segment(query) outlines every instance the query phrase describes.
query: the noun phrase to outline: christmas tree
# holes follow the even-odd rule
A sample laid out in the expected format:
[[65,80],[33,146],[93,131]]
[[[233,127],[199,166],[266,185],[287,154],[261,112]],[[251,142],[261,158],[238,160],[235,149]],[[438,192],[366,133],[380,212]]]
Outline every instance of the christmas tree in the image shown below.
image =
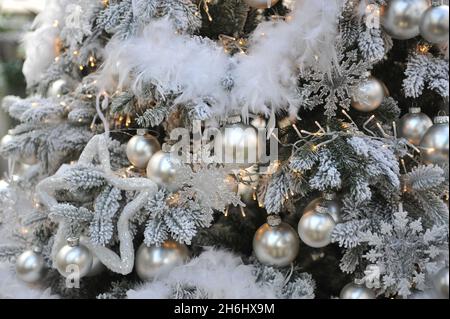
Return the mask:
[[303,299],[448,298],[448,185],[449,179],[448,82],[448,3],[410,0],[50,0],[23,41],[27,56],[23,69],[27,82],[28,98],[7,96],[1,104],[17,124],[2,141],[0,152],[9,162],[9,171],[0,183],[0,298],[268,298]]

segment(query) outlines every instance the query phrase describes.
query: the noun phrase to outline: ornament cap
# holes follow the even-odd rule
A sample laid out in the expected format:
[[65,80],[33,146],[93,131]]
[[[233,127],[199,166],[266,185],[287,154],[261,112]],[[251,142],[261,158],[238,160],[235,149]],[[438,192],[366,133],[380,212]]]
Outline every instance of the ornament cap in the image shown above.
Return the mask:
[[274,214],[267,216],[267,224],[272,227],[276,227],[280,225],[282,221],[280,216],[275,214]]
[[421,113],[421,108],[419,107],[413,107],[409,108],[409,113],[414,114],[415,114]]
[[434,119],[434,123],[437,124],[448,124],[449,122],[449,116],[436,116]]
[[68,246],[73,247],[75,247],[79,245],[80,239],[76,237],[69,237],[67,240],[67,242]]
[[324,192],[323,194],[323,198],[326,200],[330,201],[336,199],[336,193],[334,192]]
[[139,128],[141,129],[137,129],[137,135],[139,136],[143,136],[147,134],[148,132],[148,130],[147,129]]
[[43,253],[42,252],[42,247],[38,246],[34,246],[32,249],[33,252],[39,254]]
[[241,115],[240,115],[234,114],[236,115],[232,115],[227,118],[226,122],[229,124],[236,124],[242,122],[242,118]]

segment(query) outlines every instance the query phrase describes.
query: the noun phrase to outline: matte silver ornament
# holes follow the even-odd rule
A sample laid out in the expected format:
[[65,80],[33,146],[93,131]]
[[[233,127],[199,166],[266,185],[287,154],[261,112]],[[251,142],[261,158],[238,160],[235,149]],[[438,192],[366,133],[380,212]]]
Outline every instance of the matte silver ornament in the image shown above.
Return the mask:
[[304,243],[311,247],[316,248],[323,248],[331,243],[331,235],[333,231],[336,224],[332,216],[328,214],[315,211],[310,211],[303,214],[299,222],[298,227],[298,232],[301,239]]
[[21,280],[28,283],[35,283],[39,281],[44,277],[46,269],[44,259],[39,248],[36,248],[32,250],[28,250],[24,252],[17,258],[15,267],[17,277]]
[[142,169],[146,168],[152,156],[157,152],[161,150],[160,144],[155,137],[144,132],[137,132],[139,134],[131,138],[127,144],[126,153],[128,160],[136,167]]
[[67,81],[63,79],[58,79],[51,84],[47,91],[47,96],[50,97],[59,97],[64,94],[67,86]]
[[428,130],[422,139],[420,145],[422,160],[425,164],[430,164],[443,165],[448,164],[449,160],[449,120],[448,116],[437,116],[434,121],[435,124]]
[[80,279],[81,278],[87,275],[91,269],[93,262],[93,258],[92,254],[87,247],[79,243],[79,240],[75,238],[69,238],[67,241],[67,245],[63,246],[57,254],[56,257],[56,267],[59,272],[62,276],[66,277],[72,274],[78,275]]
[[250,7],[258,9],[266,9],[270,8],[276,4],[279,0],[245,0],[245,1]]
[[147,281],[162,277],[168,274],[174,267],[181,265],[189,259],[189,250],[185,245],[171,240],[167,240],[160,247],[154,246],[149,247],[144,244],[141,245],[136,254],[136,264],[135,262],[136,271],[140,279]]
[[444,43],[449,41],[449,5],[439,5],[441,6],[430,7],[423,15],[420,25],[420,33],[423,38],[432,43],[437,44]]
[[409,113],[406,114],[400,119],[398,127],[398,136],[406,139],[414,145],[419,146],[422,139],[425,134],[428,130],[433,124],[433,122],[429,116],[423,113],[422,113],[420,108],[410,108]]
[[354,283],[350,283],[345,286],[341,291],[340,295],[340,299],[376,299],[375,293],[373,291],[362,285],[359,285]]
[[390,0],[385,7],[382,8],[381,13],[381,23],[386,32],[394,39],[404,40],[414,38],[420,34],[419,26],[423,15],[430,5],[427,0]]
[[253,241],[253,250],[258,260],[263,264],[271,266],[282,267],[288,266],[294,261],[298,254],[299,248],[299,239],[297,234],[293,228],[289,224],[281,222],[280,217],[276,215],[274,216],[268,216],[268,222],[260,227],[255,234]]
[[356,87],[352,93],[352,107],[357,110],[363,112],[371,112],[375,110],[380,106],[383,101],[385,97],[385,90],[382,83],[377,79],[371,76],[371,77],[365,79]]
[[173,187],[172,183],[174,182],[179,165],[181,165],[180,161],[174,156],[169,153],[163,151],[159,151],[153,155],[150,160],[147,167],[147,176],[152,180],[159,185],[164,187],[168,189],[172,189]]
[[323,210],[322,212],[329,214],[337,224],[342,222],[342,216],[341,214],[342,206],[339,200],[336,199],[336,193],[324,193],[323,196],[316,199],[309,203],[304,209],[303,214],[319,211],[321,207]]
[[449,298],[449,269],[450,268],[446,267],[442,269],[434,276],[434,285],[437,292],[443,297],[447,299]]
[[220,133],[215,137],[214,144],[214,151],[218,161],[225,164],[235,164],[240,167],[245,168],[257,163],[261,157],[260,153],[261,149],[259,146],[258,130],[253,126],[244,124],[239,122],[225,125],[220,131]]

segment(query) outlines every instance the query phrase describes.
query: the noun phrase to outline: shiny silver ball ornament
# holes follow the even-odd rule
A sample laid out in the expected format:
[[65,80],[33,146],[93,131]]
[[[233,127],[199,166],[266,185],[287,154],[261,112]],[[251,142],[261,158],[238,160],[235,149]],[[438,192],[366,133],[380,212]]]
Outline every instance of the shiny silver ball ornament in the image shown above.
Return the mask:
[[250,7],[258,9],[266,9],[270,8],[276,4],[279,0],[245,0],[245,1]]
[[181,265],[189,259],[189,250],[185,245],[171,240],[167,240],[160,247],[154,246],[149,247],[144,244],[141,245],[137,252],[135,265],[137,274],[141,280],[146,281],[152,280],[156,278],[160,278],[167,275],[174,267]]
[[449,5],[439,5],[441,6],[430,7],[424,14],[421,21],[420,26],[420,33],[423,38],[428,41],[432,43],[437,44],[444,43],[449,41]]
[[64,94],[67,89],[67,81],[63,79],[59,79],[59,80],[54,81],[50,86],[47,91],[47,96],[50,97],[60,97]]
[[353,90],[352,95],[352,107],[357,110],[361,112],[371,112],[376,110],[382,103],[385,97],[385,90],[382,83],[377,79],[372,76],[366,79],[365,79]]
[[59,272],[62,276],[67,277],[72,274],[77,274],[80,278],[84,277],[88,274],[92,267],[93,261],[93,256],[87,247],[79,243],[79,240],[75,238],[69,238],[67,241],[67,245],[63,246],[59,251],[56,256],[56,267]]
[[309,203],[304,210],[304,214],[312,212],[316,212],[320,210],[320,211],[324,213],[328,213],[332,217],[336,224],[341,223],[342,221],[342,206],[340,202],[337,198],[336,194],[331,192],[327,193],[324,193],[323,196],[316,199]]
[[434,285],[437,292],[444,298],[448,299],[449,297],[449,269],[450,268],[446,267],[442,269],[434,276]]
[[217,135],[214,140],[214,151],[217,158],[218,162],[226,164],[235,164],[241,168],[245,168],[257,163],[261,157],[259,152],[261,151],[259,144],[258,131],[255,127],[238,122],[238,123],[227,124],[220,130],[220,134]]
[[298,227],[298,232],[301,239],[304,243],[311,247],[316,248],[321,248],[325,247],[331,243],[331,235],[333,231],[336,224],[332,216],[326,213],[319,212],[315,211],[310,211],[303,214],[299,222]]
[[390,0],[385,7],[382,8],[381,13],[381,22],[384,29],[393,39],[405,40],[413,38],[420,34],[419,26],[423,15],[430,5],[428,0]]
[[422,113],[420,108],[410,108],[409,113],[406,114],[400,119],[398,127],[398,136],[404,138],[414,145],[419,146],[422,139],[425,134],[428,130],[433,124],[433,122],[429,116],[423,113]]
[[8,135],[3,136],[0,141],[0,147],[4,147],[8,144],[13,140],[13,137],[11,135],[7,134]]
[[28,250],[24,252],[17,258],[15,267],[17,277],[21,280],[28,283],[35,283],[39,281],[44,277],[46,269],[44,259],[39,248],[35,248],[32,250]]
[[281,222],[281,218],[277,215],[270,215],[268,219],[267,223],[261,226],[256,233],[253,240],[253,249],[257,258],[262,264],[271,266],[284,267],[290,265],[297,257],[299,249],[299,239],[297,234],[293,228],[289,224]]
[[434,119],[434,124],[426,133],[423,137],[420,145],[422,160],[425,164],[430,164],[443,165],[448,164],[449,160],[449,116],[439,116]]
[[137,135],[131,138],[127,144],[126,150],[126,154],[129,161],[136,167],[141,169],[145,169],[147,167],[151,157],[157,152],[161,150],[161,146],[157,139],[153,136],[145,133],[145,131],[138,131]]
[[154,181],[154,182],[160,186],[173,190],[173,183],[176,177],[178,167],[181,163],[177,158],[169,153],[163,151],[159,151],[153,155],[150,160],[147,167],[147,177]]
[[341,290],[340,295],[340,299],[376,299],[375,293],[373,291],[362,285],[360,285],[353,283],[349,283],[351,284],[348,284]]

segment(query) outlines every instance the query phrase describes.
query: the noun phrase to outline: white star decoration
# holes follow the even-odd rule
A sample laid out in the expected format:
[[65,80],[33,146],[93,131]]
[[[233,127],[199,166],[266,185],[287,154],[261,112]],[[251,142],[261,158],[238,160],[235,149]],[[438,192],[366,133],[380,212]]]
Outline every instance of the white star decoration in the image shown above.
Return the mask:
[[[108,143],[105,135],[96,135],[89,142],[80,157],[78,163],[87,165],[88,164],[92,165],[97,155],[100,162],[98,167],[102,172],[105,179],[111,185],[119,189],[126,191],[135,191],[139,192],[135,199],[128,203],[124,208],[120,215],[117,226],[120,245],[120,256],[113,251],[105,247],[93,245],[88,239],[81,238],[81,242],[95,254],[105,266],[114,272],[125,275],[132,272],[134,264],[134,256],[133,237],[130,231],[129,222],[132,217],[142,208],[150,196],[152,196],[158,189],[156,184],[149,179],[143,178],[121,178],[111,169],[109,152],[107,147]],[[53,206],[59,204],[55,198],[55,194],[58,190],[70,188],[68,184],[61,175],[61,171],[66,169],[67,165],[62,167],[54,176],[45,179],[37,185],[37,194],[44,205],[49,209]],[[59,226],[52,249],[52,257],[54,261],[57,253],[66,243],[65,233],[69,226],[68,220],[61,220]]]

